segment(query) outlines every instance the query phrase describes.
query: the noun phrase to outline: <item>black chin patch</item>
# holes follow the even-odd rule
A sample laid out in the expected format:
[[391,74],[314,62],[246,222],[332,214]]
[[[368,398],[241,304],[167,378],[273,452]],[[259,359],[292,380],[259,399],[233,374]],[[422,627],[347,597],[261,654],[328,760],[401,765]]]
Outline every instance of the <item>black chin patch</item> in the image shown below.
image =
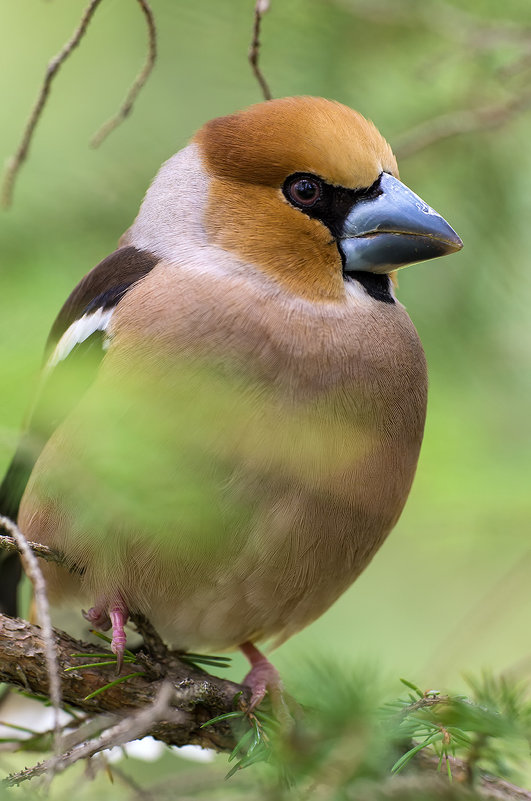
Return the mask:
[[388,274],[379,274],[363,271],[344,272],[345,278],[350,278],[360,282],[370,296],[376,300],[388,303],[394,304],[395,301],[391,293],[391,280]]

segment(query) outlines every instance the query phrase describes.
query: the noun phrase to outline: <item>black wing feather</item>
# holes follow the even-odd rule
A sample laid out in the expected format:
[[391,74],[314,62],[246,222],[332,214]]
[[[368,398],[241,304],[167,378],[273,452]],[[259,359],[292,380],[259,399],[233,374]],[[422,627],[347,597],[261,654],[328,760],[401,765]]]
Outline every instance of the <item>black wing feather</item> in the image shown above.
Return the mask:
[[[49,437],[80,399],[94,378],[104,352],[101,347],[103,336],[102,331],[95,331],[90,337],[73,348],[67,359],[58,363],[44,383],[25,430],[22,434],[18,447],[0,487],[0,514],[16,521],[24,491],[36,461]],[[54,323],[47,341],[45,353],[47,359],[63,335],[73,323],[84,315],[100,309],[104,310],[117,306],[129,289],[151,271],[160,260],[150,253],[128,246],[117,250],[101,262],[83,278],[66,301]],[[11,554],[3,556],[0,552],[0,612],[16,616],[16,598],[20,567],[18,556]],[[83,381],[76,383],[74,393],[57,393],[58,382],[65,381],[74,359],[77,366],[84,361]],[[54,418],[39,413],[40,408],[48,408],[47,399],[54,395]],[[62,401],[57,404],[58,394]]]

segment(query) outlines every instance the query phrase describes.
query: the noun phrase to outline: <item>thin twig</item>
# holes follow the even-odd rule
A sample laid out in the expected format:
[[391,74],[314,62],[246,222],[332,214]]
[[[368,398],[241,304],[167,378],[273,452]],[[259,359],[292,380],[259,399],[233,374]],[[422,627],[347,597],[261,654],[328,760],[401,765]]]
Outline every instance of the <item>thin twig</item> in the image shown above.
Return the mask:
[[155,794],[150,791],[143,788],[130,776],[118,766],[113,764],[112,769],[112,776],[120,779],[125,786],[132,790],[134,797],[142,801],[153,801],[160,798],[160,794]]
[[272,95],[270,89],[259,66],[260,33],[262,17],[269,10],[270,4],[269,0],[256,0],[254,15],[254,19],[253,34],[248,56],[251,67],[261,89],[265,100],[272,100]]
[[146,0],[136,0],[145,16],[148,33],[148,52],[145,64],[141,71],[136,78],[128,92],[124,102],[116,114],[103,125],[96,133],[91,140],[91,146],[98,147],[111,132],[128,116],[139,93],[145,84],[154,66],[157,55],[157,31],[154,16],[151,8]]
[[510,121],[515,116],[531,107],[531,91],[527,91],[519,95],[497,105],[484,106],[474,109],[447,113],[425,121],[404,134],[395,141],[394,150],[398,158],[406,158],[439,141],[458,135],[495,129]]
[[[50,548],[39,543],[31,542],[27,542],[27,544],[35,556],[43,559],[46,561],[63,566],[66,564],[64,556],[58,552]],[[14,537],[2,535],[0,533],[0,550],[11,552],[22,553],[22,550]],[[11,526],[14,525],[12,521],[5,517],[0,516],[0,528],[6,531],[11,531]]]
[[0,517],[0,522],[4,528],[8,530],[16,542],[20,550],[21,560],[25,571],[33,586],[37,612],[44,643],[49,685],[49,697],[52,705],[54,717],[54,755],[48,763],[50,777],[53,776],[60,753],[61,743],[61,725],[60,721],[61,705],[61,686],[59,676],[59,668],[53,630],[51,620],[45,581],[36,557],[24,535],[16,525],[6,517]]
[[[402,25],[415,28],[422,27],[435,33],[438,37],[443,36],[456,40],[462,47],[463,53],[469,59],[471,53],[498,49],[508,45],[518,48],[524,52],[508,65],[497,70],[498,77],[507,79],[525,71],[531,62],[531,27],[518,25],[515,21],[497,20],[493,23],[443,0],[427,4],[422,0],[410,0],[401,4],[390,0],[326,0],[331,4],[338,6],[359,17],[365,18],[382,25]],[[519,93],[513,92],[509,99],[470,109],[449,112],[424,121],[394,141],[394,150],[400,158],[408,157],[442,140],[456,136],[500,127],[531,106],[531,94],[526,87]]]
[[1,193],[1,204],[5,209],[11,205],[16,177],[27,156],[34,133],[49,95],[53,79],[64,62],[81,41],[85,34],[88,26],[101,0],[90,0],[89,4],[85,10],[78,26],[70,39],[61,50],[48,64],[43,82],[36,101],[32,109],[27,122],[19,145],[14,155],[9,159],[5,171]]
[[[59,755],[55,760],[55,773],[61,773],[68,767],[81,759],[86,759],[91,757],[105,749],[122,745],[143,736],[157,723],[162,720],[170,720],[174,722],[181,716],[179,712],[171,708],[170,703],[175,691],[170,682],[165,682],[161,687],[157,696],[152,704],[132,715],[128,716],[95,738],[76,746],[69,751]],[[27,780],[48,773],[52,766],[52,760],[48,760],[11,775],[4,780],[3,784],[7,786],[16,786]]]
[[496,19],[483,19],[466,9],[441,0],[427,4],[424,0],[410,0],[406,2],[398,3],[393,0],[327,0],[331,4],[337,6],[357,16],[381,24],[394,26],[398,25],[416,29],[420,26],[436,34],[461,43],[468,48],[480,51],[494,49],[506,44],[517,45],[528,43],[531,37],[531,29],[512,20]]

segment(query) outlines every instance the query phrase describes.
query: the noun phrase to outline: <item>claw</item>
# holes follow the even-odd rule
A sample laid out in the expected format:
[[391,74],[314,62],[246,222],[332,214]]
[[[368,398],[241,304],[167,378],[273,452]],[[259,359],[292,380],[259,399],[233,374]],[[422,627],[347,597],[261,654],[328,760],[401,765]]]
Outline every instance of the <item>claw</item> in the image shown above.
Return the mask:
[[111,647],[117,658],[116,661],[116,670],[115,672],[117,676],[120,674],[123,666],[124,650],[114,650],[113,645]]
[[117,674],[119,674],[123,665],[126,642],[126,636],[124,628],[129,616],[129,611],[120,593],[114,595],[114,600],[110,605],[107,599],[99,602],[87,612],[82,610],[83,617],[95,627],[103,630],[107,630],[112,627],[111,651],[117,656]]
[[112,626],[112,634],[111,649],[117,658],[117,674],[120,674],[123,664],[123,660],[126,643],[126,635],[124,630],[124,626],[128,618],[128,611],[123,602],[118,602],[109,610],[109,615]]

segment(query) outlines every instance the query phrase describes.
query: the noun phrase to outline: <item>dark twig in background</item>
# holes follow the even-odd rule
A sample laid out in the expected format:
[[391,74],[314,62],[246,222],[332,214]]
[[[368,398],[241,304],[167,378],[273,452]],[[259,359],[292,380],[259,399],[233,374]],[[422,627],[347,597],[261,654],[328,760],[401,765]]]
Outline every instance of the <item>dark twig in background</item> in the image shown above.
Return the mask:
[[[531,27],[503,19],[489,20],[441,0],[434,0],[428,4],[421,0],[406,0],[399,4],[392,0],[326,0],[332,4],[339,6],[353,15],[380,25],[414,28],[421,27],[438,38],[444,37],[452,42],[451,58],[470,58],[485,52],[495,53],[511,47],[514,51],[508,62],[484,75],[481,87],[474,84],[465,89],[459,103],[463,110],[454,110],[426,119],[400,136],[393,138],[393,150],[399,159],[407,158],[439,142],[456,136],[491,130],[501,127],[531,107],[531,94],[526,73],[531,63]],[[506,98],[489,102],[488,93],[500,96],[498,81],[502,82]],[[427,69],[440,69],[444,56],[434,64],[432,59],[425,65]],[[521,86],[510,85],[508,81],[522,78]],[[483,96],[485,101],[480,104],[475,98]]]
[[44,80],[40,89],[38,96],[25,127],[20,143],[14,155],[9,159],[4,176],[1,197],[2,207],[7,208],[11,205],[16,177],[27,156],[34,132],[48,98],[53,80],[61,66],[81,41],[95,12],[102,0],[90,0],[89,4],[85,10],[79,24],[71,38],[63,47],[59,53],[50,61],[47,67]]
[[423,0],[406,0],[398,4],[393,0],[327,0],[360,17],[383,25],[399,25],[411,28],[421,27],[436,34],[461,43],[470,49],[485,50],[495,49],[504,44],[529,44],[531,36],[531,27],[525,27],[515,22],[501,19],[486,19],[443,0],[434,0],[428,4]]
[[139,93],[145,84],[155,64],[157,53],[157,31],[154,16],[147,0],[137,0],[145,17],[148,30],[148,52],[146,61],[144,67],[136,78],[128,92],[125,100],[116,115],[106,122],[94,136],[91,141],[92,147],[98,147],[109,134],[128,116]]
[[[102,0],[90,0],[74,33],[58,54],[49,63],[38,96],[25,127],[20,143],[15,153],[8,161],[4,175],[0,199],[3,207],[8,208],[12,202],[15,183],[20,169],[27,157],[34,133],[48,99],[53,80],[62,65],[85,36],[89,23]],[[112,118],[96,133],[91,142],[92,146],[98,146],[106,137],[113,130],[129,115],[138,94],[146,82],[153,68],[156,58],[156,27],[153,13],[147,0],[137,0],[146,19],[149,37],[147,59],[144,67],[134,82],[117,114]]]
[[406,158],[438,142],[458,135],[467,134],[477,131],[491,130],[503,126],[520,113],[531,108],[531,91],[528,90],[517,96],[498,104],[444,114],[424,121],[395,140],[394,151],[398,158]]
[[248,57],[254,74],[260,86],[265,100],[272,100],[272,95],[270,89],[259,66],[260,35],[262,18],[265,13],[269,10],[270,4],[269,0],[256,0],[254,15],[254,19],[253,34]]

